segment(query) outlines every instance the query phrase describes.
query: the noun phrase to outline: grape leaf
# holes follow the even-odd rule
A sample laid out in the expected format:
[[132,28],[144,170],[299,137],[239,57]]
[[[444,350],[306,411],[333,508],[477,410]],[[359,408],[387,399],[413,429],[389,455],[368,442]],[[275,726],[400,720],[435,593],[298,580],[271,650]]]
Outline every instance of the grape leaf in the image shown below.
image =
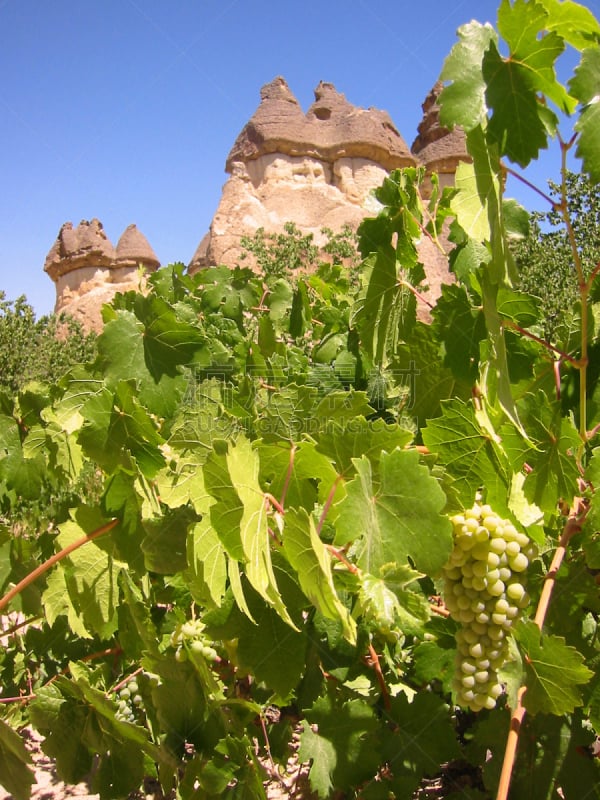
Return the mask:
[[462,162],[457,168],[455,176],[455,185],[457,192],[450,204],[458,223],[468,237],[482,242],[491,240],[491,230],[488,215],[488,203],[498,195],[498,181],[491,179],[484,183],[486,176],[485,172],[476,172],[473,164]]
[[34,773],[30,766],[31,762],[31,757],[26,749],[22,739],[4,720],[0,718],[0,786],[4,787],[15,800],[29,800],[31,792],[31,787],[35,780]]
[[198,514],[206,514],[213,502],[205,486],[200,460],[196,452],[187,455],[179,457],[176,461],[174,470],[171,465],[162,469],[156,476],[155,485],[161,502],[172,509],[190,502]]
[[227,570],[226,558],[221,541],[212,527],[209,518],[205,517],[202,521],[192,526],[188,533],[187,540],[187,558],[188,568],[185,574],[186,582],[195,601],[202,603],[220,605],[226,588]]
[[546,95],[567,115],[574,111],[574,102],[556,78],[554,67],[556,60],[564,50],[564,38],[548,27],[549,16],[542,3],[517,0],[512,4],[507,0],[502,0],[498,14],[498,29],[510,48],[509,60],[520,67],[524,79],[533,90]]
[[575,456],[580,445],[580,438],[572,420],[563,416],[560,401],[553,402],[542,392],[526,395],[519,407],[521,417],[526,425],[530,440],[529,444],[507,425],[500,429],[505,450],[511,462],[512,470],[516,473],[522,470],[526,462],[530,468],[522,488],[526,498],[544,511],[551,513],[555,512],[557,497],[570,498],[577,492],[577,482],[579,475]]
[[582,703],[581,693],[578,687],[588,682],[594,673],[585,666],[583,656],[572,647],[566,645],[565,640],[561,637],[541,633],[536,624],[530,621],[520,623],[515,628],[515,636],[522,652],[526,671],[526,682],[527,690],[524,696],[524,705],[531,714],[547,713],[559,716],[571,712]]
[[570,82],[570,90],[582,106],[579,117],[575,124],[575,129],[579,134],[576,151],[576,155],[582,159],[584,169],[594,181],[600,181],[600,45],[583,50],[580,62]]
[[559,796],[558,788],[564,798],[592,798],[598,800],[600,783],[600,768],[591,751],[594,744],[594,733],[587,726],[579,709],[571,715],[558,716],[542,714],[526,716],[519,743],[519,755],[511,784],[511,796],[532,798],[532,800],[553,800]]
[[465,507],[470,507],[478,490],[485,486],[487,502],[500,509],[505,505],[510,473],[503,454],[498,445],[480,428],[471,405],[458,400],[444,402],[442,416],[428,422],[423,431],[423,441],[432,452],[436,453],[454,480],[454,487],[458,492]]
[[347,496],[336,506],[339,514],[336,524],[336,541],[341,544],[353,541],[358,565],[367,572],[377,575],[381,567],[390,562],[404,565],[410,556],[418,570],[431,575],[439,571],[449,556],[452,544],[451,526],[447,518],[440,513],[445,504],[445,497],[437,482],[420,462],[417,451],[404,451],[396,449],[390,453],[382,453],[379,472],[374,474],[372,463],[365,456],[355,460],[357,476],[346,485]]
[[307,607],[307,602],[287,564],[276,555],[274,564],[284,603],[293,615],[294,628],[285,622],[273,607],[265,602],[248,584],[245,578],[241,580],[247,603],[247,610],[241,609],[237,599],[235,604],[227,597],[220,611],[212,614],[207,620],[207,632],[215,638],[227,640],[232,643],[231,659],[243,669],[248,671],[264,683],[270,692],[276,692],[272,702],[284,704],[291,699],[291,694],[298,684],[307,665],[306,651],[308,640],[301,612]]
[[164,515],[156,516],[144,521],[143,526],[146,534],[141,545],[146,569],[161,574],[174,574],[185,569],[187,565],[186,546],[187,532],[189,527],[197,518],[189,506],[180,506],[175,509],[166,509]]
[[544,7],[548,14],[545,24],[546,30],[557,33],[567,42],[579,50],[583,50],[600,37],[600,26],[592,11],[581,4],[567,0],[538,0]]
[[117,466],[131,467],[134,459],[146,477],[152,478],[164,464],[165,460],[159,446],[163,444],[163,440],[147,410],[142,406],[135,394],[135,388],[131,383],[121,382],[114,393],[106,387],[100,392],[86,401],[80,410],[85,422],[79,433],[79,442],[88,456],[96,461],[109,472]]
[[439,769],[439,765],[460,757],[461,753],[452,724],[447,704],[440,698],[430,692],[423,692],[416,695],[411,701],[402,693],[391,699],[391,707],[388,713],[389,720],[395,723],[384,739],[383,756],[395,778],[411,776],[415,783],[413,789],[416,789],[422,777],[435,775]]
[[298,574],[298,579],[303,592],[310,601],[325,617],[341,621],[345,636],[350,643],[356,643],[356,625],[348,610],[340,600],[335,590],[331,565],[331,558],[316,531],[313,519],[302,509],[297,510],[288,508],[285,515],[283,537],[285,555]]
[[30,717],[37,730],[45,736],[43,747],[44,752],[55,759],[58,775],[67,783],[76,784],[85,779],[92,767],[93,755],[89,750],[83,734],[91,714],[87,706],[76,702],[68,702],[61,692],[62,680],[59,676],[59,680],[46,685],[36,691],[36,697],[30,705]]
[[83,639],[92,638],[78,612],[71,601],[66,580],[66,574],[64,568],[59,568],[52,571],[47,579],[46,586],[42,594],[42,601],[47,622],[52,626],[58,618],[63,615],[67,617],[69,628],[75,635]]
[[300,739],[299,756],[303,762],[312,762],[310,770],[310,787],[322,798],[329,798],[334,787],[332,776],[336,766],[337,760],[336,748],[333,742],[314,732],[308,724],[304,723]]
[[[372,708],[361,700],[342,701],[330,693],[316,700],[312,707],[306,711],[306,719],[300,739],[299,756],[301,760],[312,760],[310,779],[312,788],[320,792],[322,797],[330,797],[330,793],[325,793],[327,785],[343,790],[353,787],[374,776],[381,759],[380,746],[377,735],[378,722]],[[315,734],[310,727],[316,725],[318,730]],[[312,772],[316,768],[314,783]]]
[[337,479],[338,475],[327,456],[318,451],[314,442],[301,441],[293,445],[293,451],[289,442],[282,441],[270,444],[260,443],[258,447],[261,470],[261,477],[269,486],[271,494],[288,506],[297,507],[312,508],[319,498],[323,503]]
[[150,377],[144,358],[143,326],[131,311],[120,310],[116,317],[106,323],[97,341],[99,360],[99,365],[103,370],[105,379],[109,388],[115,388],[120,381],[133,379],[140,382]]
[[359,592],[359,604],[367,619],[372,619],[377,627],[385,633],[395,630],[401,630],[404,634],[421,633],[423,624],[430,618],[429,604],[423,595],[405,588],[408,583],[424,576],[405,565],[398,567],[392,563],[381,569],[381,577],[363,574]]
[[538,110],[538,101],[535,91],[529,86],[519,65],[502,58],[495,45],[493,43],[484,57],[483,72],[487,85],[486,98],[493,111],[488,128],[490,135],[500,148],[500,153],[523,167],[539,155],[539,150],[547,147],[547,131],[546,126]]
[[[64,570],[65,582],[68,593],[68,602],[79,616],[90,634],[95,633],[106,639],[117,629],[116,605],[119,597],[118,578],[120,571],[127,566],[113,557],[111,541],[101,538],[88,542],[72,552],[63,560],[57,569]],[[64,548],[102,526],[106,521],[95,511],[81,507],[72,520],[61,525],[56,541],[60,548]]]
[[397,286],[396,255],[393,246],[389,245],[379,245],[367,258],[364,263],[364,268],[368,270],[368,285],[364,298],[358,301],[354,312],[353,323],[359,329],[361,336],[361,342],[368,354],[378,363],[382,362],[389,332],[389,328]]
[[415,678],[424,685],[437,681],[441,682],[445,692],[450,693],[452,689],[452,684],[455,674],[455,643],[453,638],[446,648],[436,641],[426,641],[419,644],[414,650],[415,672]]
[[[329,426],[318,436],[316,449],[320,453],[326,454],[334,463],[338,473],[348,476],[354,472],[354,459],[363,456],[367,457],[373,464],[378,464],[383,451],[405,446],[409,444],[413,438],[412,433],[394,424],[387,424],[382,418],[374,421],[367,420],[362,416],[356,416],[348,426]],[[327,487],[327,492],[337,477],[336,471],[332,470],[333,476]]]
[[291,626],[295,626],[281,598],[273,570],[271,555],[271,537],[267,515],[267,501],[258,481],[259,469],[259,455],[247,439],[240,437],[234,447],[229,448],[226,457],[229,478],[241,508],[241,513],[239,525],[241,543],[244,556],[244,571],[251,585],[264,599],[276,609],[281,618]]
[[191,364],[197,352],[206,342],[205,334],[199,328],[188,321],[179,319],[175,309],[161,297],[154,295],[143,296],[138,294],[135,299],[135,311],[137,318],[144,324],[144,333],[143,340],[146,365],[156,381],[164,374],[174,377],[178,370],[178,365]]
[[491,25],[473,21],[458,30],[459,42],[455,44],[446,60],[440,77],[443,82],[451,81],[450,85],[444,88],[439,98],[441,125],[451,128],[459,124],[466,132],[484,123],[487,115],[487,108],[485,98],[485,85],[481,67],[484,54],[492,43],[497,41],[497,35]]
[[476,381],[478,374],[480,343],[486,336],[485,322],[480,308],[474,307],[463,287],[454,284],[442,286],[442,293],[432,313],[436,330],[440,339],[445,344],[444,365],[450,368],[456,377],[472,384]]

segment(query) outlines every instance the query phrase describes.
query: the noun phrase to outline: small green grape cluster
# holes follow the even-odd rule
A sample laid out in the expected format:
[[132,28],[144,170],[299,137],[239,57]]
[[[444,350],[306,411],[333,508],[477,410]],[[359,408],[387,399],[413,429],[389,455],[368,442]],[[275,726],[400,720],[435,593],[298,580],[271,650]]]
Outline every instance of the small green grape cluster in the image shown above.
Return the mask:
[[171,637],[171,645],[176,648],[175,657],[177,661],[186,661],[190,652],[201,656],[207,660],[213,662],[219,660],[219,655],[210,642],[212,641],[205,634],[205,625],[198,619],[189,621],[177,626]]
[[525,534],[518,531],[510,521],[499,518],[489,505],[480,505],[476,503],[473,508],[451,518],[454,530],[454,547],[449,560],[444,569],[444,600],[451,617],[461,624],[456,636],[457,646],[456,674],[453,683],[458,703],[475,711],[494,708],[503,690],[498,680],[498,671],[506,660],[508,653],[508,634],[519,614],[530,602],[524,584],[524,575],[531,559],[536,555],[535,546]]
[[117,698],[118,709],[114,717],[119,721],[129,722],[135,724],[138,720],[139,713],[143,708],[143,699],[139,691],[138,683],[135,678],[131,678],[120,690],[117,694]]

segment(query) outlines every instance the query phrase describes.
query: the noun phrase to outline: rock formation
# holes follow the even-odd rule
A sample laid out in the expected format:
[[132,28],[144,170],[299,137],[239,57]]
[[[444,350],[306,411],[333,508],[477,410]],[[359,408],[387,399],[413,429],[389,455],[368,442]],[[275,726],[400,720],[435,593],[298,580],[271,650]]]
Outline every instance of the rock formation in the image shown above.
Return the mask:
[[411,150],[421,164],[425,165],[429,174],[437,172],[442,189],[453,185],[456,168],[461,161],[472,161],[466,150],[466,141],[464,132],[459,127],[451,131],[440,125],[438,99],[443,87],[438,81],[429,94],[422,105],[423,117],[418,127],[418,134],[412,145]]
[[115,293],[138,288],[140,283],[139,266],[148,271],[155,271],[161,265],[144,235],[133,225],[129,225],[120,238],[115,249],[108,238],[99,219],[88,221],[82,221],[75,229],[70,221],[61,227],[57,238],[46,259],[44,269],[56,285],[56,313],[65,312],[79,321],[86,330],[100,330],[102,325],[101,314],[102,305],[111,301]]
[[[345,224],[355,228],[366,215],[374,213],[368,202],[371,190],[379,185],[391,169],[423,164],[428,172],[441,170],[443,185],[451,184],[458,161],[467,157],[463,132],[450,132],[439,125],[437,99],[442,85],[435,86],[423,105],[424,117],[411,152],[387,113],[373,108],[365,109],[354,106],[331,84],[320,82],[315,91],[315,101],[305,114],[283,78],[279,77],[261,89],[261,101],[255,113],[238,136],[226,160],[226,171],[231,175],[223,187],[222,196],[208,233],[202,240],[189,266],[191,273],[208,264],[237,264],[241,256],[241,236],[252,236],[259,227],[271,232],[281,232],[286,221],[294,222],[304,233],[312,233],[317,246],[322,240],[321,229],[326,227],[338,232]],[[426,268],[430,290],[428,299],[435,300],[439,295],[441,283],[449,280],[446,261],[430,242],[423,241],[421,256]]]
[[[437,171],[442,186],[452,185],[458,162],[469,159],[462,130],[449,131],[440,125],[437,99],[442,85],[437,83],[425,100],[417,137],[410,150],[385,110],[356,108],[330,83],[320,82],[315,91],[315,101],[305,114],[283,78],[279,76],[262,88],[259,107],[236,139],[224,166],[229,176],[210,228],[198,247],[189,266],[190,273],[208,264],[236,265],[240,261],[242,236],[252,236],[260,227],[271,233],[283,232],[285,222],[293,222],[305,234],[312,233],[316,245],[323,243],[322,228],[338,232],[346,225],[356,229],[363,218],[375,210],[369,199],[372,188],[378,187],[391,169],[423,164],[428,174]],[[130,224],[114,249],[98,220],[82,221],[75,229],[71,223],[64,224],[45,262],[45,270],[56,284],[57,298],[55,310],[67,312],[81,321],[86,329],[100,329],[102,304],[111,300],[115,292],[139,287],[138,265],[153,272],[160,264],[144,236]],[[446,260],[430,241],[424,238],[418,251],[425,266],[429,288],[427,298],[431,303],[439,296],[441,284],[450,280]]]

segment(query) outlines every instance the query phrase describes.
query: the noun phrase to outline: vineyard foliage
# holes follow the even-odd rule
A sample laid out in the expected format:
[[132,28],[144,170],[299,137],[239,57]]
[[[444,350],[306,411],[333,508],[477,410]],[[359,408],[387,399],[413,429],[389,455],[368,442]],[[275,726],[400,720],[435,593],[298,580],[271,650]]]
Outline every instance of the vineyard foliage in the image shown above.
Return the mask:
[[[319,798],[409,799],[423,782],[458,765],[472,780],[457,797],[502,796],[511,715],[520,710],[522,723],[509,796],[516,799],[600,797],[600,768],[592,747],[600,725],[600,595],[600,465],[599,306],[593,291],[600,264],[584,271],[566,203],[566,153],[573,148],[592,181],[600,180],[600,25],[588,9],[569,0],[501,0],[496,28],[473,21],[462,27],[442,71],[441,122],[463,127],[472,162],[459,165],[455,188],[441,190],[435,176],[426,198],[422,169],[395,170],[375,193],[382,210],[359,227],[360,267],[346,268],[337,256],[306,271],[205,268],[192,277],[178,264],[152,274],[147,294],[125,293],[106,306],[95,358],[57,380],[0,392],[0,565],[1,611],[0,783],[18,800],[28,799],[34,774],[18,730],[31,723],[44,737],[43,747],[67,783],[85,779],[106,800],[128,797],[149,776],[180,800],[266,798],[264,782],[286,766],[295,740],[300,761],[310,765],[309,784]],[[506,174],[526,167],[548,145],[556,150],[558,195],[548,198],[570,237],[574,296],[547,340],[539,299],[519,289],[513,244],[527,236],[528,214],[504,194]],[[480,613],[496,615],[482,636],[493,670],[477,655],[473,681],[490,682],[489,694],[472,701],[471,677],[457,688],[455,669],[481,650],[463,630],[470,611],[459,595],[478,572],[497,569]],[[445,247],[456,282],[446,285],[428,323],[417,318],[417,298],[425,277],[416,246],[424,236]],[[62,497],[39,528],[21,524],[22,504],[47,496]],[[455,554],[471,514],[477,536],[503,528],[474,558]],[[580,52],[578,65],[566,85],[556,78],[555,63],[566,48]],[[458,598],[445,603],[444,591],[459,580]],[[263,239],[253,253],[269,261],[269,243]],[[295,254],[308,244],[292,230]],[[508,610],[518,597],[520,621]]]

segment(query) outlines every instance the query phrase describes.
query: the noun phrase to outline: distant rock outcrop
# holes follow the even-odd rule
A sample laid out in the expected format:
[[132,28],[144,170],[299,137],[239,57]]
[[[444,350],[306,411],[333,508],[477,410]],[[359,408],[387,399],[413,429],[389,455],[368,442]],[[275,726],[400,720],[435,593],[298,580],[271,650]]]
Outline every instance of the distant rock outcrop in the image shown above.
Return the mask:
[[[321,229],[325,227],[337,232],[345,225],[356,228],[362,219],[373,212],[367,201],[371,190],[379,185],[391,169],[423,164],[428,172],[441,170],[443,185],[451,183],[457,164],[467,157],[463,132],[450,132],[439,125],[437,99],[441,86],[435,86],[423,105],[424,116],[412,152],[385,111],[355,107],[332,84],[320,82],[315,91],[315,101],[305,114],[282,76],[261,89],[261,101],[255,113],[238,136],[226,160],[226,171],[231,175],[224,186],[221,199],[209,230],[196,250],[189,267],[191,273],[208,264],[237,264],[242,253],[241,240],[243,236],[252,236],[259,227],[271,232],[281,232],[286,222],[293,222],[305,233],[312,233],[317,246],[322,240]],[[426,268],[429,287],[428,300],[433,301],[439,296],[441,283],[450,280],[446,261],[431,243],[424,240],[420,254]]]
[[83,220],[75,229],[70,221],[61,226],[57,239],[46,257],[44,269],[56,285],[56,313],[65,312],[79,321],[86,330],[100,330],[102,325],[101,314],[102,305],[111,301],[117,291],[122,292],[138,288],[140,281],[138,269],[141,265],[148,271],[154,271],[161,265],[144,235],[133,225],[129,225],[120,238],[115,249],[107,237],[99,219]]
[[[438,98],[442,84],[435,85],[423,104],[423,117],[410,150],[385,110],[357,108],[329,83],[320,82],[315,91],[315,100],[305,114],[282,76],[263,87],[259,106],[234,143],[224,166],[229,174],[210,228],[200,243],[188,267],[191,273],[206,265],[223,264],[232,267],[240,262],[242,236],[252,237],[259,227],[270,233],[281,233],[286,222],[292,222],[305,234],[313,234],[315,245],[323,244],[322,228],[339,232],[345,225],[356,229],[363,218],[375,212],[368,196],[394,168],[423,165],[428,175],[437,171],[442,187],[452,185],[458,163],[469,159],[462,130],[449,131],[439,124]],[[56,311],[65,311],[81,321],[87,330],[101,328],[100,306],[111,300],[116,291],[125,291],[139,286],[138,265],[151,272],[160,265],[146,238],[132,224],[127,228],[114,249],[98,220],[82,221],[76,228],[65,222],[46,260],[45,269],[55,283],[57,292]],[[425,236],[418,251],[425,268],[429,288],[425,298],[432,303],[439,297],[441,284],[451,280],[446,259]],[[425,305],[421,306],[421,317],[428,318]]]

